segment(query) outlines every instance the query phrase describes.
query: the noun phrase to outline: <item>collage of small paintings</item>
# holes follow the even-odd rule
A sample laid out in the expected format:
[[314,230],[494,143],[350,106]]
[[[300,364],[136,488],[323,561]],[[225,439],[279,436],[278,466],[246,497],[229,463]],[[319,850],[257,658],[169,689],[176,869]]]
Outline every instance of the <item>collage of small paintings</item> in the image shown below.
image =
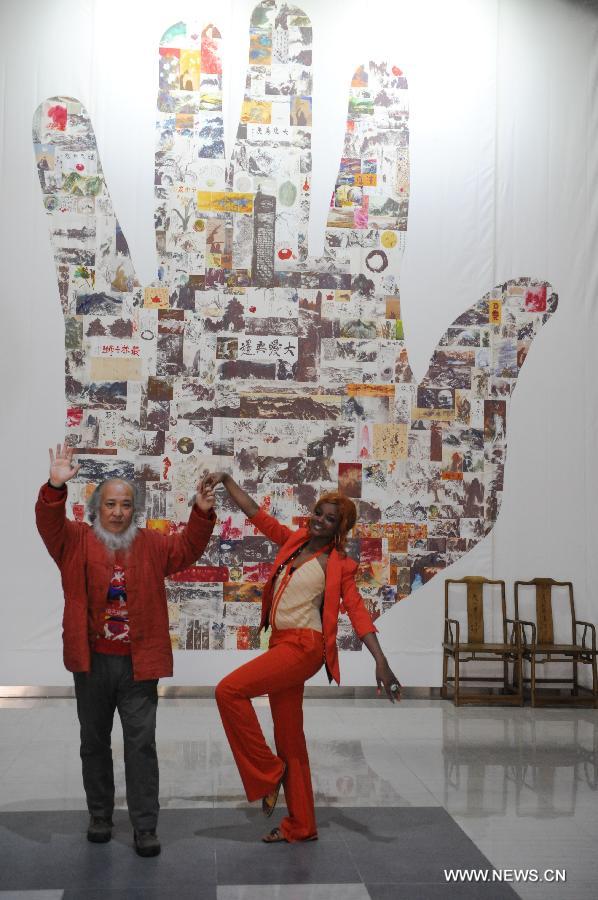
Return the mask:
[[[424,379],[416,384],[408,360],[398,286],[406,238],[409,194],[409,138],[406,76],[396,64],[371,62],[356,69],[350,85],[346,129],[337,179],[331,192],[323,257],[309,258],[307,243],[311,187],[312,29],[303,11],[276,0],[257,5],[250,24],[248,74],[235,146],[229,160],[225,157],[222,105],[221,35],[213,25],[199,30],[180,22],[165,33],[159,45],[155,175],[157,280],[141,287],[107,189],[90,118],[79,100],[55,96],[41,104],[34,119],[34,148],[55,259],[65,330],[67,442],[76,449],[80,473],[69,489],[69,514],[82,522],[87,498],[102,479],[117,476],[136,480],[144,502],[143,524],[170,535],[184,528],[197,480],[206,471],[227,471],[268,511],[293,528],[302,525],[321,492],[338,489],[355,501],[359,517],[346,549],[359,563],[357,586],[376,619],[471,549],[493,527],[501,504],[509,400],[532,339],[557,305],[548,285],[520,278],[499,286],[464,312],[443,334]],[[167,582],[172,645],[179,650],[255,649],[265,644],[258,630],[261,593],[275,549],[220,492],[217,526],[202,559]],[[338,631],[341,650],[361,647],[345,616]]]

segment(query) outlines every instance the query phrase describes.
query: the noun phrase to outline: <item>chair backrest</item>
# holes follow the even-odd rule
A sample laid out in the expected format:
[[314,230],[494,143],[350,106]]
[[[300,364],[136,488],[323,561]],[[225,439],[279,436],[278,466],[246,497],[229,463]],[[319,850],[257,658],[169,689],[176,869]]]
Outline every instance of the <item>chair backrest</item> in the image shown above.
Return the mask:
[[449,585],[454,584],[465,584],[467,588],[467,643],[484,643],[485,639],[483,591],[485,585],[500,585],[501,589],[502,637],[503,642],[507,641],[505,585],[504,580],[496,580],[488,579],[482,576],[466,576],[461,579],[445,579],[445,617],[449,619]]
[[575,643],[575,615],[573,589],[573,582],[559,581],[549,578],[535,578],[528,581],[519,580],[515,582],[514,588],[515,610],[515,617],[519,619],[519,586],[533,586],[535,590],[536,624],[536,640],[538,644],[555,644],[555,634],[552,601],[552,587],[564,587],[568,589],[569,607],[570,605],[572,643]]

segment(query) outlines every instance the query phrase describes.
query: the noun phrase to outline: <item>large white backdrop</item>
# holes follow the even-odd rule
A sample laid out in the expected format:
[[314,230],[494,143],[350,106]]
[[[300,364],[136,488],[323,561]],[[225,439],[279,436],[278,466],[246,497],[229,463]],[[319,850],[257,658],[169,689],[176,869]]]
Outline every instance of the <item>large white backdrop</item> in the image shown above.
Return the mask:
[[[595,186],[598,182],[598,14],[587,3],[527,0],[371,0],[366,5],[353,0],[304,1],[314,29],[313,165],[310,252],[318,256],[344,135],[347,91],[355,67],[372,59],[392,61],[406,72],[410,94],[411,197],[408,240],[401,282],[401,300],[411,365],[417,378],[427,370],[430,354],[447,325],[497,283],[525,275],[550,282],[559,296],[559,307],[532,347],[511,406],[503,504],[494,530],[446,573],[455,578],[474,573],[513,580],[541,575],[574,580],[579,618],[597,619],[597,399],[595,359],[598,270]],[[154,278],[153,171],[157,43],[164,30],[179,19],[192,18],[218,25],[224,40],[224,105],[230,153],[243,91],[251,0],[194,3],[120,2],[113,0],[4,0],[0,7],[1,70],[0,169],[2,281],[2,543],[3,616],[0,631],[0,685],[61,685],[72,679],[62,666],[60,578],[36,531],[32,511],[38,487],[47,477],[47,446],[61,439],[65,416],[62,320],[52,257],[31,142],[31,119],[40,101],[57,94],[80,98],[91,114],[112,198],[142,282]],[[443,617],[442,574],[388,611],[377,623],[390,662],[405,685],[432,686],[440,684]],[[176,652],[174,684],[209,685],[249,656],[245,651]],[[368,653],[346,652],[340,660],[344,685],[371,684],[372,664]]]

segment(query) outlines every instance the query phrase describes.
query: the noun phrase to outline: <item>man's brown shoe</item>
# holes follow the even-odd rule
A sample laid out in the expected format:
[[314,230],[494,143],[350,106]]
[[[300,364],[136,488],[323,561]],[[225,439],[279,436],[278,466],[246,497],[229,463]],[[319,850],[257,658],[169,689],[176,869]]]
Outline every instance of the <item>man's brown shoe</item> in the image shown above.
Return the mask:
[[155,831],[134,831],[134,837],[135,849],[138,855],[142,857],[153,857],[159,855],[161,851],[161,845]]
[[112,832],[113,823],[110,818],[97,817],[92,815],[89,822],[87,833],[87,837],[88,841],[96,843],[106,843],[110,841]]

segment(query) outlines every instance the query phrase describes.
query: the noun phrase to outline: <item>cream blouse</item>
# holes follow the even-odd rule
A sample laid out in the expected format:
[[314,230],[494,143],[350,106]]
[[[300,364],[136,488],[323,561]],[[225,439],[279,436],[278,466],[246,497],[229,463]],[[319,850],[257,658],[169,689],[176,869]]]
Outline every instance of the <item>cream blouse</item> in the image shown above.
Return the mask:
[[[273,606],[272,615],[272,625],[277,629],[300,628],[310,629],[322,632],[321,609],[325,586],[325,574],[317,558],[312,558],[298,567],[292,574],[283,592]],[[274,597],[284,577],[284,569],[277,577],[274,583]]]

